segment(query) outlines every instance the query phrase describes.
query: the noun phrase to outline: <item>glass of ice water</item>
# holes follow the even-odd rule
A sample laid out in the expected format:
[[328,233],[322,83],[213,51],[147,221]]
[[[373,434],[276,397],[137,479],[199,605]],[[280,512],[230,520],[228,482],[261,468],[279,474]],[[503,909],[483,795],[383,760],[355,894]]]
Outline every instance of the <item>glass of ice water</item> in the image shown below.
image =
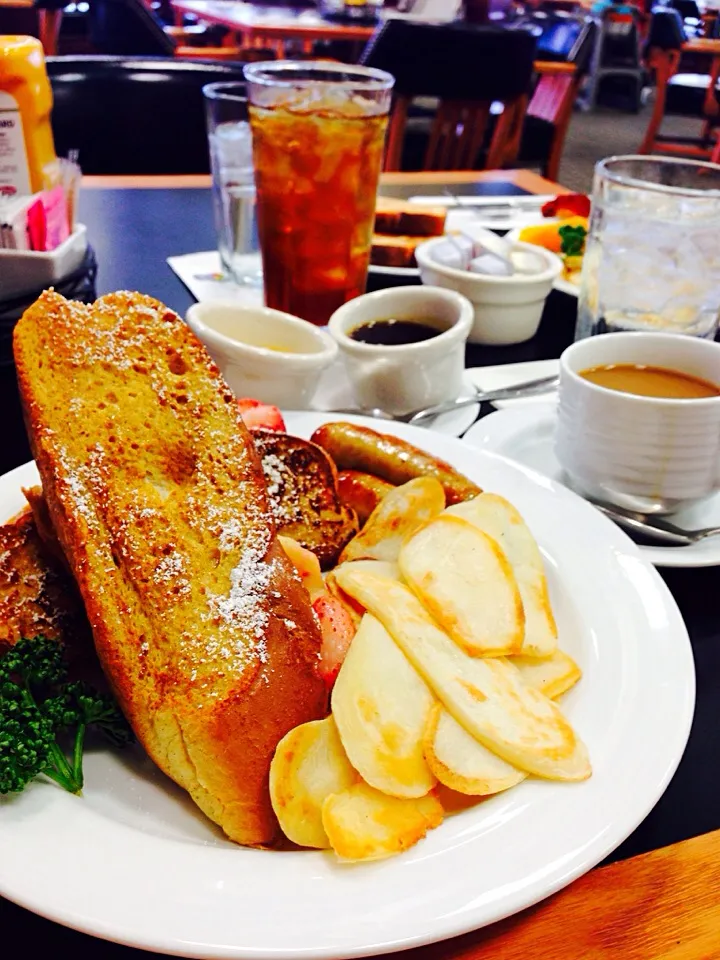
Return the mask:
[[211,164],[213,208],[218,240],[218,248],[224,269],[238,285],[258,287],[262,286],[262,272],[256,221],[256,195],[252,151],[252,136],[248,119],[245,84],[241,83],[214,83],[203,87]]
[[607,332],[635,330],[680,333],[713,339],[717,331],[720,307],[720,166],[701,162],[651,156],[608,157],[596,165],[591,217],[584,258],[576,339]]

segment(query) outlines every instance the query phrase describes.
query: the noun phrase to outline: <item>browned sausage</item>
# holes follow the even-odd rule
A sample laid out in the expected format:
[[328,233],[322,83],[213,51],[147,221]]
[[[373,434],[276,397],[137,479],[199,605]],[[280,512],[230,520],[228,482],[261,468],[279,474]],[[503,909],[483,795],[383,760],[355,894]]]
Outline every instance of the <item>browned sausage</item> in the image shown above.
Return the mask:
[[344,422],[337,422],[325,425],[314,432],[311,440],[325,449],[335,462],[339,470],[355,470],[375,475],[397,486],[419,476],[432,476],[439,480],[445,491],[448,504],[470,499],[482,492],[481,488],[443,461],[435,458],[403,440],[392,436],[381,434],[371,429]]
[[353,470],[344,470],[338,474],[338,491],[343,504],[355,511],[361,526],[365,524],[368,518],[383,498],[387,492],[393,489],[393,485],[374,475]]

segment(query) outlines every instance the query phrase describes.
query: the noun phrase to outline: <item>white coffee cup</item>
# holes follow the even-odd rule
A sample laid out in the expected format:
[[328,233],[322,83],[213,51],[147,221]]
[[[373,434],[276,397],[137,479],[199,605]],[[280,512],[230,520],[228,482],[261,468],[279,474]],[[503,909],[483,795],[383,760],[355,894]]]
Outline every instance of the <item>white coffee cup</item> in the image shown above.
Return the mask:
[[[394,415],[406,414],[457,397],[463,384],[465,346],[473,321],[473,306],[464,296],[454,291],[424,286],[407,286],[385,289],[355,298],[338,309],[329,320],[329,332],[338,344],[356,401],[361,409],[380,409]],[[437,335],[423,341],[398,345],[372,344],[353,339],[351,333],[363,324],[391,318],[402,320],[432,319]]]
[[560,381],[555,453],[572,486],[589,497],[644,513],[668,513],[704,499],[720,489],[720,396],[695,399],[656,398],[626,393],[600,386],[580,376],[580,372],[595,367],[614,364],[636,364],[675,370],[720,385],[720,344],[702,339],[671,334],[628,332],[600,335],[577,342],[565,350],[560,359]]

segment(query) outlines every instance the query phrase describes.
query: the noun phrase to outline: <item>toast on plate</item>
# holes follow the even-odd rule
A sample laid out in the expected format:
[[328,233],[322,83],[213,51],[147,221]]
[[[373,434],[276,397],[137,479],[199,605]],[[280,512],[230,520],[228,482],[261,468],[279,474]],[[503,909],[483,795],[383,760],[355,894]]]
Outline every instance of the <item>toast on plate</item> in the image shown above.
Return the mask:
[[47,290],[19,321],[14,332],[14,352],[25,419],[53,525],[83,599],[101,664],[127,717],[148,754],[236,842],[253,845],[271,844],[279,834],[269,800],[268,771],[275,746],[289,729],[325,714],[327,694],[316,670],[321,640],[305,589],[277,541],[260,462],[232,394],[206,352],[179,317],[151,298],[125,292],[108,295],[86,307]]
[[33,639],[40,636],[55,640],[63,646],[67,663],[75,679],[97,679],[98,669],[90,629],[76,585],[66,571],[47,550],[28,507],[0,527],[0,643],[13,645],[21,639]]
[[415,251],[417,247],[431,237],[444,235],[447,212],[444,206],[427,206],[385,197],[378,197],[377,201],[370,262],[374,265],[398,268],[416,268]]
[[447,214],[447,209],[443,205],[432,206],[419,204],[388,197],[379,196],[376,203],[375,224],[374,230],[380,234],[409,235],[426,238],[434,236],[441,236],[444,232]]

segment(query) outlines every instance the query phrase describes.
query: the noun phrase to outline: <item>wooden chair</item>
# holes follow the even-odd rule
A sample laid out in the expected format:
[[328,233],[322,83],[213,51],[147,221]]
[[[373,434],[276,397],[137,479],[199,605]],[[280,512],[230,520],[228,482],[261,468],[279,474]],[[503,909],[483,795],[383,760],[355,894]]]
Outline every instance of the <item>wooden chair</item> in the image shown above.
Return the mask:
[[[538,54],[534,66],[537,79],[525,117],[517,162],[522,166],[539,167],[544,177],[555,181],[559,181],[559,169],[568,129],[582,83],[589,69],[597,34],[597,24],[591,18],[577,18],[571,23],[565,22],[557,26],[563,28],[560,46],[540,39]],[[544,59],[551,56],[557,59]]]
[[[518,146],[531,83],[535,40],[530,33],[522,30],[512,31],[493,26],[432,25],[390,18],[365,48],[361,63],[389,71],[396,79],[394,102],[390,121],[385,163],[386,171],[399,170],[406,166],[403,156],[413,103],[417,98],[431,98],[437,101],[436,110],[425,117],[426,141],[419,164],[422,170],[450,170],[500,167]],[[491,107],[498,102],[504,106],[502,112],[491,124]]]
[[[720,56],[711,57],[708,74],[687,74],[681,72],[682,47],[685,42],[685,35],[680,15],[675,9],[664,9],[653,12],[646,53],[647,66],[654,71],[656,83],[655,104],[639,152],[643,154],[658,153],[691,157],[699,159],[709,159],[713,152],[713,133],[720,117],[720,106],[718,102],[718,82],[720,78]],[[696,137],[677,137],[662,135],[661,128],[666,115],[696,116],[701,122],[700,134]]]

